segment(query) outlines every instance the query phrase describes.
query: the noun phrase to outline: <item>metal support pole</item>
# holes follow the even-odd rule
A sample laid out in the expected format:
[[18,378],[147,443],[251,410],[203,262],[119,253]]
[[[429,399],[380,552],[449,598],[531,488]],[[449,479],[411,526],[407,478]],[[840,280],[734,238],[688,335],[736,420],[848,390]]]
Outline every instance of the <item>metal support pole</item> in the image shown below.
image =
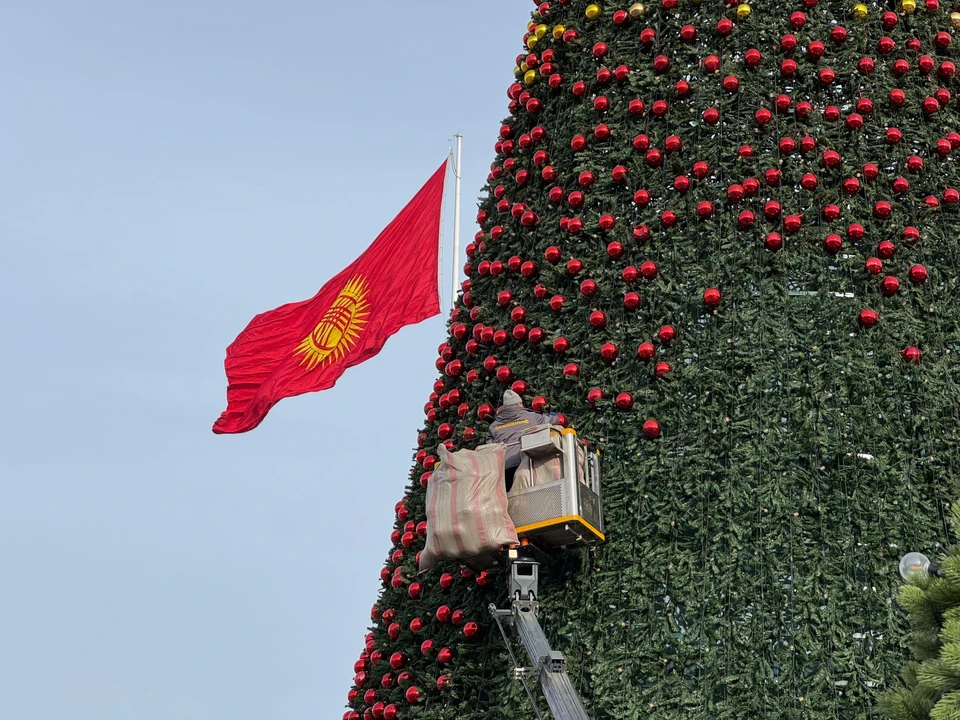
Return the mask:
[[454,228],[454,242],[452,258],[452,265],[451,312],[455,307],[459,284],[460,232],[461,192],[461,184],[462,174],[461,169],[462,147],[462,134],[455,134],[456,142],[456,162],[454,167],[455,183]]

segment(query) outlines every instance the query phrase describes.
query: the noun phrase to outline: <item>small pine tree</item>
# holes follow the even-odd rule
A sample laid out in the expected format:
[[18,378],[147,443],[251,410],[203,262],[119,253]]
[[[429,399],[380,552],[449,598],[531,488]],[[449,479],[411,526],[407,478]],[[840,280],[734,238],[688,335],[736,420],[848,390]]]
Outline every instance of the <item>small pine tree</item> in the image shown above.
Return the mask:
[[[906,686],[884,698],[884,710],[888,716],[897,720],[960,720],[960,545],[953,545],[941,559],[941,572],[936,576],[915,576],[899,591],[899,602],[908,612],[911,629],[907,643],[914,659],[904,669],[903,676]],[[954,504],[951,511],[950,523],[955,537],[960,537],[960,505]]]

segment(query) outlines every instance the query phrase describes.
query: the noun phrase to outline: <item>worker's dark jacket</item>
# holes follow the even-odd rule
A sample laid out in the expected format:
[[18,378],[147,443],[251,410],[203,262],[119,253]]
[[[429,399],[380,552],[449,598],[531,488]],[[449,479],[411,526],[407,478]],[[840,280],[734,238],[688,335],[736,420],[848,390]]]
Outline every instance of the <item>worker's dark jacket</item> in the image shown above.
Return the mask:
[[517,468],[521,462],[520,437],[522,433],[532,427],[539,425],[548,425],[550,421],[548,417],[525,408],[521,405],[502,406],[498,409],[495,420],[490,427],[490,441],[497,443],[504,443],[508,444],[505,465],[505,469]]

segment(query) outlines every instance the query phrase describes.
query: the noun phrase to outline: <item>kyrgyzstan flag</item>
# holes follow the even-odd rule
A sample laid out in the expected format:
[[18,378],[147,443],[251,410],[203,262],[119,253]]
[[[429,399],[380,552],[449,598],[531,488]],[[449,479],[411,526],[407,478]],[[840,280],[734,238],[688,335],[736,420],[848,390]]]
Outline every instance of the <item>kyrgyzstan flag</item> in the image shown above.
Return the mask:
[[440,225],[446,165],[445,161],[417,194],[359,258],[324,285],[312,299],[283,306],[255,317],[227,350],[225,365],[227,380],[227,407],[212,427],[215,434],[240,433],[254,429],[280,399],[331,388],[347,369],[377,355],[388,338],[402,327],[440,314],[438,283]]

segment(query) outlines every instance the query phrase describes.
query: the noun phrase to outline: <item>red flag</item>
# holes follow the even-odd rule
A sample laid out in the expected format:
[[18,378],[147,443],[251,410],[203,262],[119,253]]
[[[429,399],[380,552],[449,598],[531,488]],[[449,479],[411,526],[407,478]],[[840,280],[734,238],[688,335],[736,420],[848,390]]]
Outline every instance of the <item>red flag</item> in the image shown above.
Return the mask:
[[227,408],[213,426],[214,433],[241,433],[255,428],[280,399],[331,388],[347,369],[377,355],[388,338],[402,327],[439,314],[438,279],[439,234],[446,161],[361,256],[331,280],[310,300],[285,305],[255,317],[227,350],[225,365],[227,380]]

